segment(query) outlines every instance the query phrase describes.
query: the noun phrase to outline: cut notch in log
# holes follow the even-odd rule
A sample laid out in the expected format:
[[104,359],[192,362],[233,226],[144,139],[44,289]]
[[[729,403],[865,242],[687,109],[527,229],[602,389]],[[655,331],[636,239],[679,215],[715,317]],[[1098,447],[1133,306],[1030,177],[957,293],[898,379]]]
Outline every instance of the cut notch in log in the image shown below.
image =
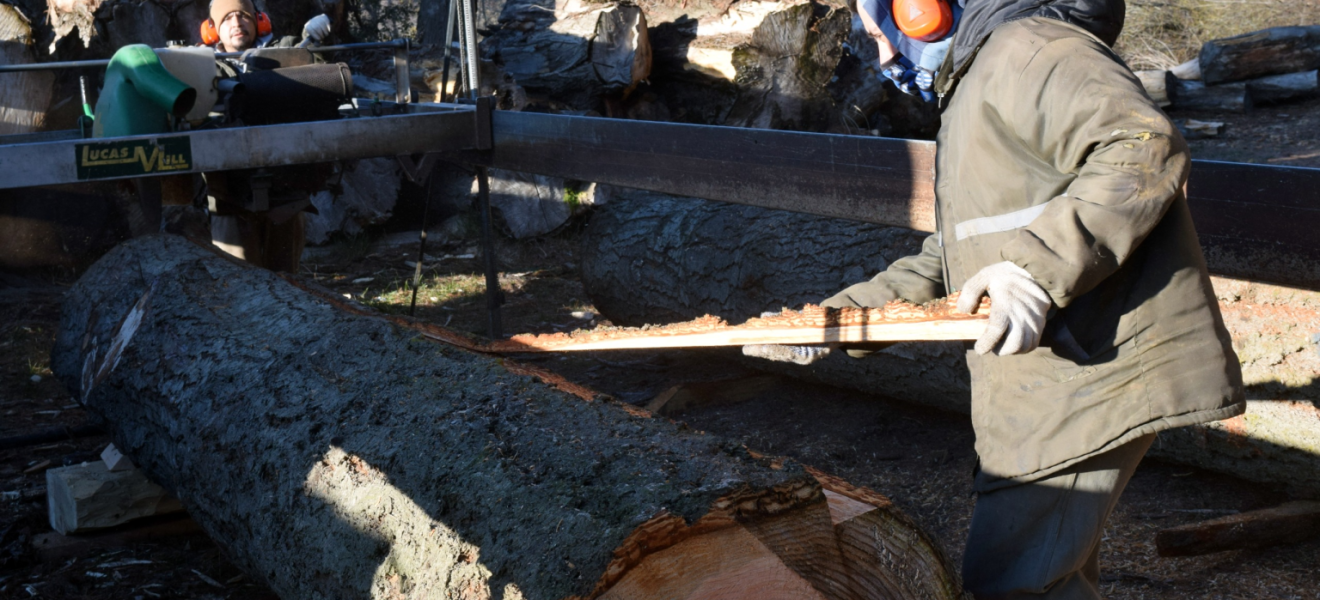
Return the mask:
[[568,334],[516,335],[509,339],[487,345],[487,351],[500,353],[706,347],[763,344],[803,345],[839,343],[858,344],[909,341],[971,341],[979,338],[988,323],[989,300],[984,298],[976,314],[967,314],[956,312],[957,294],[919,306],[901,301],[894,301],[881,308],[828,308],[808,304],[799,311],[787,309],[774,315],[751,319],[740,325],[732,326],[720,318],[708,315],[691,321],[658,327],[628,328],[601,328]]
[[[525,598],[698,598],[755,597],[756,583],[768,572],[808,597],[848,600],[869,596],[857,585],[889,585],[880,596],[898,598],[956,598],[956,577],[920,530],[895,535],[848,555],[837,538],[838,525],[864,517],[908,524],[887,501],[832,515],[828,492],[848,495],[796,463],[758,457],[747,450],[579,388],[570,395],[524,377],[534,369],[427,341],[395,320],[346,313],[285,283],[281,278],[169,236],[148,236],[125,243],[92,268],[68,296],[52,367],[147,473],[186,501],[190,513],[244,571],[285,597],[469,597],[515,586]],[[81,378],[82,366],[113,340],[127,337],[120,361],[99,380]],[[141,306],[141,322],[132,335],[121,335],[124,313]],[[899,567],[935,568],[916,577],[897,573],[885,557],[902,556]],[[702,565],[704,575],[664,568],[673,563]]]

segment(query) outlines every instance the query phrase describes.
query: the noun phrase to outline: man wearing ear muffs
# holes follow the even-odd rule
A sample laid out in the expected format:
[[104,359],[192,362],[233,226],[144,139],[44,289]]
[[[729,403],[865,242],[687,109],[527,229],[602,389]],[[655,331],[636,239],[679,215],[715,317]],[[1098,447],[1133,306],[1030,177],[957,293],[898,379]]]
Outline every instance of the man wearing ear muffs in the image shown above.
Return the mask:
[[[225,252],[255,265],[276,271],[297,272],[305,242],[305,206],[310,205],[307,194],[297,194],[296,199],[262,212],[252,212],[244,208],[244,200],[252,195],[251,172],[204,173],[208,188],[208,207],[211,217],[212,243]],[[202,41],[219,52],[244,52],[255,48],[278,47],[293,47],[298,40],[293,36],[275,37],[268,17],[255,9],[252,0],[211,0],[210,18],[200,26]],[[304,27],[302,44],[320,44],[329,37],[331,26],[329,18],[322,13],[309,20]],[[248,70],[248,64],[239,59],[217,59],[218,76],[231,79]],[[287,184],[293,173],[303,173],[315,179],[312,168],[284,169],[276,186]]]
[[[972,312],[987,294],[992,303],[986,332],[967,353],[972,389],[971,414],[979,463],[973,486],[978,496],[961,569],[965,586],[978,599],[1100,599],[1098,559],[1105,521],[1158,431],[1237,416],[1245,410],[1240,367],[1220,314],[1183,192],[1190,165],[1187,144],[1111,47],[1121,31],[1125,9],[1123,0],[965,0],[962,7],[932,6],[946,0],[862,0],[860,10],[899,86],[947,104],[937,139],[936,190],[937,232],[926,239],[921,253],[895,261],[871,280],[849,287],[821,303],[831,307],[878,307],[898,298],[919,304],[960,291],[959,310]],[[947,13],[952,33],[922,41],[897,31],[905,19]],[[806,364],[829,354],[824,347],[748,347],[745,354]],[[925,52],[942,50],[943,55],[933,70]]]
[[[209,17],[201,26],[201,37],[204,44],[214,47],[218,52],[241,52],[254,48],[273,46],[291,47],[298,41],[292,36],[275,39],[268,15],[256,10],[251,0],[212,0],[209,9]],[[311,18],[304,26],[303,37],[305,43],[321,44],[331,33],[331,21],[324,13]]]

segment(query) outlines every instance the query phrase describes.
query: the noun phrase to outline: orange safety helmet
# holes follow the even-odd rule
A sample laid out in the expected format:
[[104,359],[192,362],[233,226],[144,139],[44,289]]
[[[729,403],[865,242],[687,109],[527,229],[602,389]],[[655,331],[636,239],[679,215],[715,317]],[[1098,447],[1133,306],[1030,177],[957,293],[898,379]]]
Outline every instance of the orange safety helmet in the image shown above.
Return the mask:
[[[200,30],[200,35],[202,43],[208,46],[212,46],[219,42],[220,39],[217,26],[212,19],[208,18],[201,23]],[[260,38],[270,34],[272,31],[272,26],[269,18],[265,12],[258,12],[256,15],[257,37]]]
[[913,39],[924,42],[936,42],[949,33],[954,23],[954,15],[947,0],[893,0],[892,7],[893,20],[901,32]]

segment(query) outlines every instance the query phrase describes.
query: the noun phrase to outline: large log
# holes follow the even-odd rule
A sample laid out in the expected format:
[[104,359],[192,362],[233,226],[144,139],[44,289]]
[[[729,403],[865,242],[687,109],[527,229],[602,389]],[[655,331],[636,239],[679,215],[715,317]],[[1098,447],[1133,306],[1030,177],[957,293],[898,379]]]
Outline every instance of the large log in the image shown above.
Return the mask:
[[1212,85],[1273,75],[1312,70],[1320,68],[1320,25],[1277,27],[1208,42],[1203,45],[1198,60],[1202,78],[1206,85]]
[[1167,99],[1174,109],[1191,110],[1207,110],[1237,112],[1244,112],[1251,108],[1251,101],[1245,83],[1231,83],[1220,85],[1209,86],[1199,81],[1179,80],[1170,73],[1166,73],[1166,83],[1165,90]]
[[[582,281],[600,314],[621,325],[671,323],[710,314],[734,321],[757,316],[762,311],[817,301],[883,270],[890,261],[916,252],[921,235],[910,230],[648,193],[613,189],[610,202],[599,209],[589,224],[582,251]],[[1320,331],[1320,293],[1215,276],[1212,280],[1247,380],[1248,414],[1227,421],[1161,433],[1152,455],[1260,481],[1283,482],[1313,494],[1320,491],[1320,353],[1310,335]],[[747,359],[752,366],[965,414],[970,410],[970,385],[961,342],[901,343],[859,361],[836,353],[809,368]]]
[[[103,419],[120,449],[177,498],[240,568],[284,597],[533,598],[760,598],[776,587],[784,597],[851,599],[878,585],[885,598],[956,598],[956,580],[928,538],[876,494],[842,485],[791,462],[773,460],[600,396],[543,372],[425,339],[403,321],[370,315],[176,237],[156,235],[128,241],[92,267],[68,293],[51,367],[79,400]],[[843,511],[826,491],[864,505]]]
[[1316,70],[1264,77],[1247,81],[1246,86],[1249,102],[1254,106],[1313,97],[1320,94],[1320,71]]

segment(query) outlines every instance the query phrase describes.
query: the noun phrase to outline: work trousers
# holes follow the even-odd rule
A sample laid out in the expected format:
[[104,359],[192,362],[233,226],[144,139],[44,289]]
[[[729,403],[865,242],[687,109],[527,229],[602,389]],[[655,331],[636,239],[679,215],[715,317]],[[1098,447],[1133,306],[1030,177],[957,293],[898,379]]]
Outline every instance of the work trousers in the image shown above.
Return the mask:
[[966,546],[962,571],[964,586],[978,600],[1099,600],[1099,551],[1105,523],[1130,478],[1156,436],[1151,434],[1084,461],[1066,470],[1036,481],[980,494],[977,499]]
[[305,245],[304,213],[299,212],[278,223],[272,221],[267,214],[240,212],[229,216],[212,215],[211,222],[212,243],[226,253],[257,266],[274,271],[296,273],[299,267],[301,255]]

